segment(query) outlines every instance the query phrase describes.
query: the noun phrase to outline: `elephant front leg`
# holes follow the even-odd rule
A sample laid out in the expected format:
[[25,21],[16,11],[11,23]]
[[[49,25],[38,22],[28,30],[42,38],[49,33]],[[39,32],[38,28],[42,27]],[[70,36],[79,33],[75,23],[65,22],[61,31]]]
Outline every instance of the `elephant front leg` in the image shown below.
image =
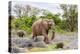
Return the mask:
[[44,42],[48,44],[49,43],[48,32],[48,30],[47,32],[44,28],[42,31],[42,35],[44,36]]
[[49,39],[50,38],[46,37],[45,36],[44,41],[46,44],[49,44]]
[[32,39],[36,42],[37,40],[37,35],[33,33]]
[[55,36],[55,32],[53,30],[51,40],[53,40]]

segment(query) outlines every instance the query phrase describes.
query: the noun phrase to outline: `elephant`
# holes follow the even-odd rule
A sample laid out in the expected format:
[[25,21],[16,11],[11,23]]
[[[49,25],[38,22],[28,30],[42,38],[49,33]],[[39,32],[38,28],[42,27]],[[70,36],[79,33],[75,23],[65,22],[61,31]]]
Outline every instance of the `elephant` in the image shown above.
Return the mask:
[[[33,33],[32,39],[35,39],[33,38],[41,35],[44,36],[44,41],[45,43],[49,43],[49,40],[48,35],[49,29],[50,29],[55,26],[53,25],[55,24],[53,20],[51,19],[39,19],[35,21],[32,25],[32,35]],[[50,38],[53,39],[53,38],[54,37]],[[53,34],[53,36],[54,36],[54,35]],[[37,39],[36,38],[36,40],[37,40]]]

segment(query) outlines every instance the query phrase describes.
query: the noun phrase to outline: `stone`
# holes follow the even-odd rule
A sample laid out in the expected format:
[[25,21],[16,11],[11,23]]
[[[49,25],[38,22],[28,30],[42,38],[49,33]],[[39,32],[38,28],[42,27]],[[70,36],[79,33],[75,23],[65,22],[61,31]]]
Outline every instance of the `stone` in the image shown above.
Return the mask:
[[11,49],[11,53],[22,53],[27,52],[22,48],[16,47],[12,47]]
[[44,36],[36,36],[38,37],[34,37],[34,41],[38,42],[39,41],[44,41]]
[[47,46],[47,44],[46,43],[42,41],[37,41],[39,42],[35,42],[35,46],[37,47],[46,48]]
[[12,45],[14,45],[14,44],[22,48],[27,47],[34,47],[34,41],[27,38],[13,38],[12,41]]
[[24,48],[31,48],[35,46],[34,43],[35,42],[28,41],[27,42],[23,42],[25,43],[19,45],[19,47]]

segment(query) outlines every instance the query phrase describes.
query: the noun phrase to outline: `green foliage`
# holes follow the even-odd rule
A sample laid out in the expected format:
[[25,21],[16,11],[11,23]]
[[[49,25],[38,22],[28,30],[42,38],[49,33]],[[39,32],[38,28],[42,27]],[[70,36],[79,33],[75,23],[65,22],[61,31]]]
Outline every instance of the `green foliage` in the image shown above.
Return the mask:
[[55,32],[63,34],[61,33],[64,33],[65,30],[61,29],[59,25],[58,27],[56,24],[55,28]]
[[[73,31],[77,30],[78,20],[77,22],[77,17],[78,13],[77,10],[77,6],[75,5],[63,5],[65,4],[60,5],[60,6],[63,11],[64,12],[62,18],[63,16],[63,20],[61,20],[60,16],[61,14],[60,13],[54,14],[53,13],[49,11],[44,9],[40,9],[35,7],[32,7],[28,5],[25,7],[30,9],[25,10],[27,9],[20,7],[20,4],[18,8],[18,6],[15,7],[16,10],[14,10],[14,13],[15,11],[18,16],[17,18],[13,17],[12,16],[11,23],[11,28],[14,29],[20,29],[25,31],[30,34],[31,34],[32,30],[31,28],[34,21],[36,21],[37,18],[38,20],[38,16],[36,16],[40,13],[43,15],[39,17],[42,18],[46,19],[44,18],[48,19],[52,19],[54,21],[55,25],[55,31],[57,32],[64,33],[64,31]],[[25,13],[21,14],[23,11]],[[19,12],[18,14],[19,11],[20,9],[20,14]],[[54,30],[53,28],[52,30]]]
[[53,19],[55,23],[55,25],[60,25],[61,24],[61,20],[59,16],[58,15],[54,15],[53,18]]
[[63,14],[63,18],[65,18],[65,21],[66,25],[65,25],[67,30],[72,32],[78,30],[78,20],[77,22],[78,14],[77,5],[67,5],[64,4],[60,5],[60,6],[64,13]]
[[42,18],[53,19],[53,20],[55,24],[55,25],[59,25],[61,22],[60,16],[57,14],[53,14],[49,12],[49,14],[48,12],[45,16],[41,16]]
[[20,29],[26,31],[27,33],[31,33],[31,29],[32,25],[36,18],[35,16],[30,16],[32,17],[26,17],[18,18],[12,21],[12,27],[15,29]]

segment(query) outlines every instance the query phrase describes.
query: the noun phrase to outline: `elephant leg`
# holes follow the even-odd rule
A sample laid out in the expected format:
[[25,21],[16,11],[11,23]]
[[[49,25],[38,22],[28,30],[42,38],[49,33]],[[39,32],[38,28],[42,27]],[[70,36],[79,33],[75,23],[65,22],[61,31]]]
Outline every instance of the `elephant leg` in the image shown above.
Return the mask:
[[51,40],[53,40],[55,36],[55,32],[52,32],[52,35]]
[[33,40],[35,36],[33,34],[32,38]]
[[37,36],[36,35],[31,38],[36,42],[37,40]]
[[44,37],[44,42],[48,44],[49,42],[48,33],[49,32],[43,29],[42,34]]
[[46,37],[45,36],[44,41],[47,45],[49,42],[49,41],[48,37]]

